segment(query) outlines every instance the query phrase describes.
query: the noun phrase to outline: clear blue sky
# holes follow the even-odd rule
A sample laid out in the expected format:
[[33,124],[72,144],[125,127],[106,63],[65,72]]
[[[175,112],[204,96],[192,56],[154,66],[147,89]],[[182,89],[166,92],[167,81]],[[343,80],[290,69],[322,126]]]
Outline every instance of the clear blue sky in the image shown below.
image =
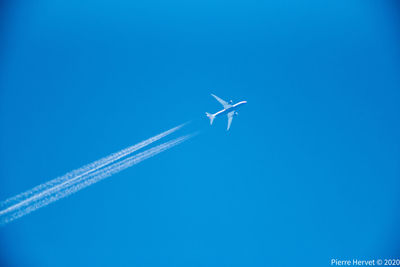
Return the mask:
[[[329,266],[330,259],[399,257],[400,125],[400,60],[399,5],[394,1],[180,1],[25,1],[3,4],[1,13],[0,78],[0,198],[4,199],[188,120],[194,121],[185,131],[201,131],[200,135],[181,145],[69,197],[0,228],[0,266]],[[227,100],[248,100],[247,104],[234,120],[230,132],[225,132],[226,120],[219,117],[211,128],[203,112],[216,112],[221,107],[210,95],[211,92]]]

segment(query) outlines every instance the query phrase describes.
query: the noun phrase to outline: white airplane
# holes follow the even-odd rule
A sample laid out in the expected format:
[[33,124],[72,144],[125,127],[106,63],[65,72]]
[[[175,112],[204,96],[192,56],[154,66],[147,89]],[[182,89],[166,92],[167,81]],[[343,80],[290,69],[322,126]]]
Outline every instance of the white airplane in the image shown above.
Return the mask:
[[214,118],[220,115],[227,114],[228,120],[227,130],[229,130],[232,120],[234,115],[238,115],[237,111],[239,107],[247,103],[247,101],[242,101],[235,104],[233,104],[232,99],[229,103],[225,101],[213,94],[211,94],[218,102],[222,104],[224,109],[219,111],[214,114],[209,114],[211,113],[206,112],[207,117],[210,119],[210,125],[212,125]]

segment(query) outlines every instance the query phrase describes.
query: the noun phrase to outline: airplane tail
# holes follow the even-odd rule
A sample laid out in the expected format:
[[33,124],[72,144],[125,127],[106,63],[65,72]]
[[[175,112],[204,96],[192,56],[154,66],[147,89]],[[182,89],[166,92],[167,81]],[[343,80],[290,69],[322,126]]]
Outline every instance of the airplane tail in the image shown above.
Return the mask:
[[210,120],[210,124],[211,126],[215,117],[214,115],[207,112],[206,113],[207,116]]

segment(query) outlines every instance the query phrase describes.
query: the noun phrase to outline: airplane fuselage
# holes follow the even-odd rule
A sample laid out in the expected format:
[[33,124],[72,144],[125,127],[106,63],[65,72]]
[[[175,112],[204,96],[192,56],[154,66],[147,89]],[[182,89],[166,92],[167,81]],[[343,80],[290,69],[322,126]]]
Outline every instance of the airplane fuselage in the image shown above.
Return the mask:
[[219,111],[213,114],[213,116],[217,117],[218,116],[222,115],[227,114],[233,111],[237,111],[241,106],[247,103],[247,101],[243,101],[239,102],[235,104],[230,107]]

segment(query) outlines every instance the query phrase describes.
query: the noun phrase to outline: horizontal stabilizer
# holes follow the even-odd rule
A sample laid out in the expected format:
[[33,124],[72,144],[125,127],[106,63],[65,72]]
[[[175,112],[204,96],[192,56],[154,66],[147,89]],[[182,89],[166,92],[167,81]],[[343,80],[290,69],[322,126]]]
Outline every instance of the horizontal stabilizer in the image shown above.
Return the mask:
[[210,124],[211,126],[215,117],[214,115],[207,112],[206,113],[207,116],[210,120]]

